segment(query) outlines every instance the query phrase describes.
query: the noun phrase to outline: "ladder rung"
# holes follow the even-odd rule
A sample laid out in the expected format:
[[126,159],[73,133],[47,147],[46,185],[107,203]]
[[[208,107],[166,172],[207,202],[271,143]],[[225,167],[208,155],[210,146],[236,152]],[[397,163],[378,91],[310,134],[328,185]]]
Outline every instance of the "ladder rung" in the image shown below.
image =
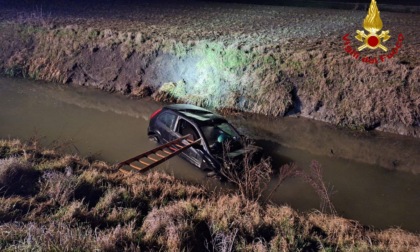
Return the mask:
[[184,147],[184,146],[177,144],[175,144],[176,146],[180,148]]
[[173,147],[169,146],[170,149],[174,151],[178,151],[179,150]]
[[141,160],[138,160],[139,162],[145,165],[150,165],[150,164]]
[[129,166],[133,168],[138,170],[142,170],[143,168],[140,167],[132,164],[131,162],[129,165]]
[[156,155],[162,158],[165,158],[165,156],[158,154],[160,153],[155,153]]
[[167,151],[163,149],[162,150],[162,151],[168,154],[172,154],[172,152]]
[[149,156],[147,158],[153,161],[157,162],[158,160],[153,158]]

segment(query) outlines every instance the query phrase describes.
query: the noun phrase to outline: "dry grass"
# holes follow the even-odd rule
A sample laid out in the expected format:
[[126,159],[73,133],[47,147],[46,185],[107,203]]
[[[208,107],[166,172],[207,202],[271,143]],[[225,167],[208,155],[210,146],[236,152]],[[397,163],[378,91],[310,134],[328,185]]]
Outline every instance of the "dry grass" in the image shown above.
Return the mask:
[[73,156],[70,163],[66,164],[71,168],[57,169],[53,163],[39,167],[39,163],[49,164],[45,158],[60,159],[65,156],[49,150],[12,140],[0,142],[1,147],[8,150],[0,157],[1,162],[23,162],[29,169],[40,171],[39,190],[28,195],[6,194],[0,198],[0,251],[25,251],[29,250],[46,251],[183,251],[372,251],[413,251],[420,249],[420,236],[397,229],[378,231],[364,227],[357,222],[317,212],[301,214],[286,206],[263,205],[236,194],[217,195],[206,191],[202,188],[184,183],[171,176],[153,172],[143,176],[123,175],[115,172],[111,166],[99,161],[89,161]]
[[60,204],[58,205],[63,206],[71,200],[78,185],[78,181],[77,177],[72,175],[68,175],[61,173],[53,171],[54,172],[45,172],[42,177],[43,180],[41,189],[41,193],[46,196],[55,203]]
[[33,170],[29,163],[21,158],[13,157],[13,156],[8,158],[0,159],[0,192],[8,195],[12,194],[23,195],[34,193],[37,189],[36,183],[39,176],[39,172]]
[[17,13],[17,19],[18,23],[24,24],[35,25],[39,25],[44,27],[48,27],[52,24],[52,20],[51,13],[47,13],[46,14],[41,5],[40,7],[38,7],[34,8],[32,12],[28,12],[26,11]]
[[240,160],[233,160],[228,157],[229,149],[229,142],[223,148],[223,157],[224,163],[220,171],[223,176],[238,187],[240,195],[245,199],[256,201],[260,199],[263,193],[266,189],[271,178],[270,176],[272,172],[271,166],[269,158],[265,158],[258,160],[254,160],[254,156],[256,155],[256,150],[251,149],[251,143],[244,143],[245,149],[250,149]]
[[380,250],[403,251],[419,251],[419,235],[412,234],[400,229],[389,229],[375,234],[371,233],[369,235],[369,239],[377,240],[382,241],[375,246]]
[[315,212],[308,215],[308,219],[313,225],[318,227],[328,234],[332,234],[326,240],[326,242],[334,242],[341,246],[348,247],[353,247],[358,243],[355,241],[362,241],[366,238],[365,233],[363,229],[359,223],[350,220],[335,216],[332,217],[328,215],[323,214],[319,212]]
[[193,222],[194,218],[199,206],[203,204],[198,201],[179,201],[175,203],[158,209],[156,208],[152,209],[145,219],[141,229],[144,234],[144,240],[146,243],[155,244],[171,251],[179,251],[186,247],[189,238],[193,236],[194,227]]
[[258,203],[245,200],[238,196],[234,195],[235,196],[221,196],[216,199],[209,201],[199,214],[200,219],[206,220],[212,228],[212,232],[229,232],[238,227],[240,233],[252,236],[256,233],[255,228],[261,224],[261,216],[262,208]]

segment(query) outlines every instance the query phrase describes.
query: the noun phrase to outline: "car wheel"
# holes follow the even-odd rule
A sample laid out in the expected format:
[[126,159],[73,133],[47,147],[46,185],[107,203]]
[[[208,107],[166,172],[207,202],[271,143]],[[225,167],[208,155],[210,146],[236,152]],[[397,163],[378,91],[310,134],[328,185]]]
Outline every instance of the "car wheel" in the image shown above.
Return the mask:
[[158,135],[154,134],[149,136],[149,140],[150,140],[158,144],[162,143],[161,142],[160,137]]

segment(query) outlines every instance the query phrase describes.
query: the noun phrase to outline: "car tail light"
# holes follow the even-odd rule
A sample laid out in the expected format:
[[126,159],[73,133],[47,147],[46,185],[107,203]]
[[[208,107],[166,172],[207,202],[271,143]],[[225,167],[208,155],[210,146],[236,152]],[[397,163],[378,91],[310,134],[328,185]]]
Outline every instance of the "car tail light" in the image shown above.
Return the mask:
[[152,119],[161,112],[162,108],[161,108],[157,110],[150,116],[150,121]]

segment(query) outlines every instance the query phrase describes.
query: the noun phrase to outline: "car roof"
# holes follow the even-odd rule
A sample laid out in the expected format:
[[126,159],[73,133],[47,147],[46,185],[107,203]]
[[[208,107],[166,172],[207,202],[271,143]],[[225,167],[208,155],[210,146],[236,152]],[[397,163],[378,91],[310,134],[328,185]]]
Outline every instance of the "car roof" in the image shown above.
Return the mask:
[[177,112],[191,120],[200,125],[208,125],[214,123],[223,122],[227,122],[227,120],[221,116],[216,114],[215,114],[209,110],[194,105],[186,104],[175,104],[171,105],[168,105],[163,108],[168,109]]
[[163,108],[166,108],[177,111],[189,111],[187,110],[196,111],[201,111],[205,112],[212,113],[211,111],[194,105],[188,104],[171,104],[173,105],[168,105]]

